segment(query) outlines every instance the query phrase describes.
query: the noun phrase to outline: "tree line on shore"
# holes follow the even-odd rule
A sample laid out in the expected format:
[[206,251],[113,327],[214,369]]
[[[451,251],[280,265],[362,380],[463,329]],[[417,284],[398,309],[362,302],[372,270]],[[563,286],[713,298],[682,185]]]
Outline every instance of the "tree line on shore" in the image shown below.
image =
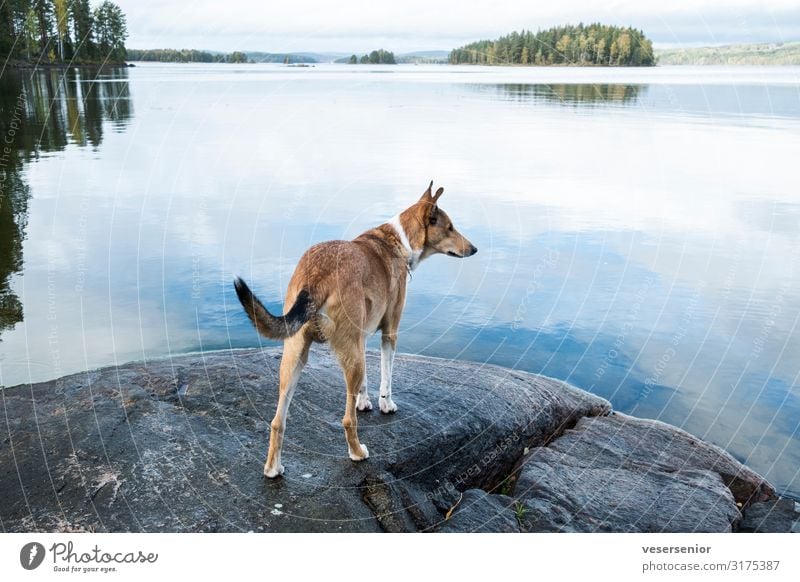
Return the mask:
[[21,61],[41,64],[76,63],[123,63],[126,57],[125,41],[128,35],[125,15],[119,7],[109,0],[105,0],[93,9],[89,0],[0,0],[0,59],[4,61]]
[[397,64],[394,53],[383,49],[372,50],[369,54],[365,54],[359,58],[356,54],[351,55],[349,58],[339,59],[335,62],[344,62],[348,64]]
[[618,66],[653,66],[655,61],[652,44],[642,31],[629,27],[610,26],[594,23],[553,27],[546,30],[513,32],[496,40],[484,40],[471,43],[451,51],[449,60],[450,64],[527,65],[595,65]]
[[243,52],[237,51],[227,54],[191,49],[151,49],[147,50],[137,49],[127,49],[127,59],[131,61],[162,62],[199,63],[245,63],[249,62],[247,54]]

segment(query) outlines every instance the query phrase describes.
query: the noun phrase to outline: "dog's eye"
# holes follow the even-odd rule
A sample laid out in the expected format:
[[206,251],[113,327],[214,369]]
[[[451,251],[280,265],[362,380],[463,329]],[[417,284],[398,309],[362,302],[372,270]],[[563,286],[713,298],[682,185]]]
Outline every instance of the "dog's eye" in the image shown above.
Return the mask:
[[432,225],[436,225],[438,220],[436,216],[435,215],[430,217],[430,224]]
[[454,231],[454,228],[452,224],[451,223],[448,230],[451,232]]

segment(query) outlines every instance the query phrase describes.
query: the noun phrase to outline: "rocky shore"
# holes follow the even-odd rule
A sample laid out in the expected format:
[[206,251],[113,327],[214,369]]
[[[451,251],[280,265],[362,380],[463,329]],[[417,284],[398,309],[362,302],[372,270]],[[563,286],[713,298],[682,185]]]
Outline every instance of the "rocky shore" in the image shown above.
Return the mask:
[[[776,498],[773,486],[721,449],[670,425],[613,412],[609,402],[560,381],[498,367],[405,355],[396,358],[394,388],[399,411],[387,417],[376,410],[359,414],[359,434],[371,453],[367,462],[349,461],[341,425],[344,402],[343,378],[336,362],[325,348],[313,351],[291,407],[284,449],[285,477],[270,481],[261,476],[271,419],[276,405],[279,349],[220,351],[102,369],[43,383],[0,390],[0,527],[5,531],[93,531],[188,532],[204,531],[325,532],[435,531],[450,532],[678,532],[797,531],[799,510],[793,500]],[[368,373],[374,399],[379,371],[379,354],[368,353]]]

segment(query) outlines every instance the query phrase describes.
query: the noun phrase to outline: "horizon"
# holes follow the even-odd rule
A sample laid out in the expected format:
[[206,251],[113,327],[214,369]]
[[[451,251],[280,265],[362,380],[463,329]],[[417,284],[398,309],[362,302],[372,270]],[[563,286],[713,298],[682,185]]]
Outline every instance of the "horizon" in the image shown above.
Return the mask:
[[300,8],[279,3],[263,3],[256,0],[230,0],[221,11],[218,2],[204,0],[188,3],[159,0],[117,0],[128,19],[129,47],[141,50],[160,48],[192,48],[214,52],[323,53],[362,54],[381,47],[399,54],[423,51],[450,50],[481,39],[495,39],[516,30],[538,30],[560,25],[597,22],[641,29],[658,49],[792,42],[800,40],[800,7],[796,0],[771,0],[768,5],[758,0],[676,0],[666,7],[655,0],[614,0],[600,7],[589,0],[568,0],[556,6],[536,6],[520,4],[514,0],[497,0],[488,11],[480,0],[408,0],[400,6],[371,5],[363,0],[343,0],[334,5],[320,0],[309,0]]
[[[446,49],[419,48],[400,52],[386,47],[376,47],[372,49],[363,51],[331,50],[308,50],[278,51],[259,49],[247,49],[223,50],[183,46],[157,46],[139,47],[127,46],[128,50],[146,51],[151,50],[193,50],[215,54],[229,54],[237,51],[247,53],[280,54],[290,54],[295,55],[310,54],[336,57],[354,54],[358,56],[380,49],[391,51],[398,56],[403,56],[420,53],[428,53],[435,52],[448,53],[457,47]],[[773,44],[778,45],[800,43],[800,39],[796,40],[774,41],[744,42],[734,42],[715,44],[697,44],[693,43],[681,44],[663,44],[653,43],[654,50],[667,50],[701,48],[720,48],[741,45],[766,45]]]

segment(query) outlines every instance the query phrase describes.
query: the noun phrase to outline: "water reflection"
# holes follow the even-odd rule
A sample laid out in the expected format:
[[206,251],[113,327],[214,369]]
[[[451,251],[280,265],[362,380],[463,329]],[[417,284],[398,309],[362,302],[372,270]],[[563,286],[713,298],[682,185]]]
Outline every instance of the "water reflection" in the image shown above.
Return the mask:
[[499,92],[506,99],[520,101],[527,101],[573,105],[616,104],[633,104],[647,89],[647,85],[615,84],[500,84],[498,85],[477,85],[478,90]]
[[31,192],[24,175],[25,165],[42,154],[64,150],[68,144],[99,146],[103,140],[104,122],[110,121],[115,130],[123,130],[133,114],[125,68],[113,68],[92,74],[79,70],[18,71],[6,70],[0,78],[0,199],[0,334],[23,320],[23,306],[18,296],[11,290],[11,277],[23,269],[22,247],[26,229]]

